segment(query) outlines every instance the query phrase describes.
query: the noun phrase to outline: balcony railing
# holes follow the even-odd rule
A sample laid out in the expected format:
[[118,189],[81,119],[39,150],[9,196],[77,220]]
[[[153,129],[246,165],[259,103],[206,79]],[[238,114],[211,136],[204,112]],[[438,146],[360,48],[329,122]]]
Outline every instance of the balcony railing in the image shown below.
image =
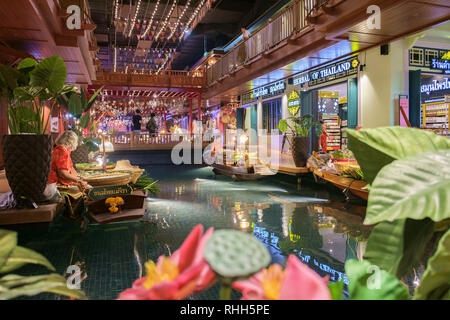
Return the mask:
[[287,7],[281,12],[271,19],[259,30],[251,35],[249,39],[238,44],[229,51],[218,61],[206,70],[206,79],[207,85],[211,85],[216,81],[234,72],[240,67],[248,63],[248,62],[274,47],[291,36],[300,32],[308,27],[307,17],[315,10],[326,3],[328,0],[295,0],[292,4]]
[[199,88],[204,87],[205,83],[204,73],[200,70],[196,71],[163,70],[159,72],[156,70],[124,68],[100,67],[97,72],[97,82],[110,85],[127,85],[144,86],[167,87],[190,87]]

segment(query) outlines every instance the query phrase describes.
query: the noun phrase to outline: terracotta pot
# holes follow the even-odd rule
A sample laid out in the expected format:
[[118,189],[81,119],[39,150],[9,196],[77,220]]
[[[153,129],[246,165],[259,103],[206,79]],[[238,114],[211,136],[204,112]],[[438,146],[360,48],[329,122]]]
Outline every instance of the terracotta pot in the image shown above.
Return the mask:
[[306,164],[309,157],[309,148],[310,142],[309,137],[294,137],[291,146],[292,154],[296,167],[306,167]]
[[50,135],[20,134],[18,135],[4,135],[2,138],[2,150],[5,160],[5,168],[7,180],[16,200],[21,203],[21,196],[31,200],[37,203],[44,201],[43,193],[46,187],[51,167],[52,147],[52,140]]

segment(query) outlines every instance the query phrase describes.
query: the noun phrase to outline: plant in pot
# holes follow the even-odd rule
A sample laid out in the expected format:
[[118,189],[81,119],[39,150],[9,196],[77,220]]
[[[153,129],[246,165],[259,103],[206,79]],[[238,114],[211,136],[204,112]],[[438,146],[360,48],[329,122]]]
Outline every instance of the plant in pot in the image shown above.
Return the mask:
[[52,142],[51,137],[47,132],[53,108],[57,107],[57,100],[61,95],[76,90],[75,86],[66,84],[66,67],[62,58],[58,56],[41,59],[41,63],[29,57],[21,61],[16,68],[0,64],[0,95],[7,100],[6,112],[10,134],[2,136],[2,150],[5,161],[6,176],[16,201],[21,205],[27,199],[38,203],[44,200],[43,193],[49,176],[51,161]]
[[96,91],[92,97],[88,100],[84,90],[80,90],[80,93],[74,91],[63,94],[58,98],[58,103],[66,108],[75,120],[72,126],[72,130],[79,136],[79,147],[71,153],[72,162],[75,164],[85,163],[89,162],[89,153],[99,151],[99,147],[98,146],[102,139],[97,138],[87,137],[83,138],[83,131],[88,128],[91,133],[96,133],[96,122],[91,116],[91,109],[103,87]]
[[307,160],[309,157],[309,150],[310,142],[309,137],[312,130],[319,136],[323,133],[323,129],[320,123],[313,120],[312,115],[305,115],[301,116],[292,116],[286,119],[280,120],[277,127],[283,134],[283,138],[282,149],[287,139],[290,143],[292,154],[296,167],[305,167]]

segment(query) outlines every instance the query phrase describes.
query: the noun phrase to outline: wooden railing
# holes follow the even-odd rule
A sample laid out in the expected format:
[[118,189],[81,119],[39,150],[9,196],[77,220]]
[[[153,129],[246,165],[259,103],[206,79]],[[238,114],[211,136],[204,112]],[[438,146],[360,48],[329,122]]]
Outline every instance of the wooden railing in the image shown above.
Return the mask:
[[157,87],[185,87],[202,88],[205,84],[205,79],[203,71],[194,71],[164,70],[159,72],[156,70],[124,68],[100,67],[97,73],[97,82],[106,85],[154,86]]
[[266,24],[250,36],[248,40],[239,43],[229,51],[219,60],[206,70],[206,81],[207,85],[211,85],[215,82],[236,71],[239,67],[243,66],[253,59],[276,46],[293,35],[303,31],[308,27],[307,17],[315,10],[326,3],[326,0],[296,0],[291,4],[275,16],[268,20]]

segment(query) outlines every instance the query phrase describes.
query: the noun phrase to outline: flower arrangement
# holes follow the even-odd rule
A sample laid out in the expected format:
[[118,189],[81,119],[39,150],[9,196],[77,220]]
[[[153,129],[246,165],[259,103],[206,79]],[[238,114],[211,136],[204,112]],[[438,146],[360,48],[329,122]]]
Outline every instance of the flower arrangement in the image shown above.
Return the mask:
[[112,213],[117,213],[119,210],[121,205],[124,205],[125,203],[122,197],[113,197],[111,198],[106,199],[105,204],[109,207],[108,210]]

